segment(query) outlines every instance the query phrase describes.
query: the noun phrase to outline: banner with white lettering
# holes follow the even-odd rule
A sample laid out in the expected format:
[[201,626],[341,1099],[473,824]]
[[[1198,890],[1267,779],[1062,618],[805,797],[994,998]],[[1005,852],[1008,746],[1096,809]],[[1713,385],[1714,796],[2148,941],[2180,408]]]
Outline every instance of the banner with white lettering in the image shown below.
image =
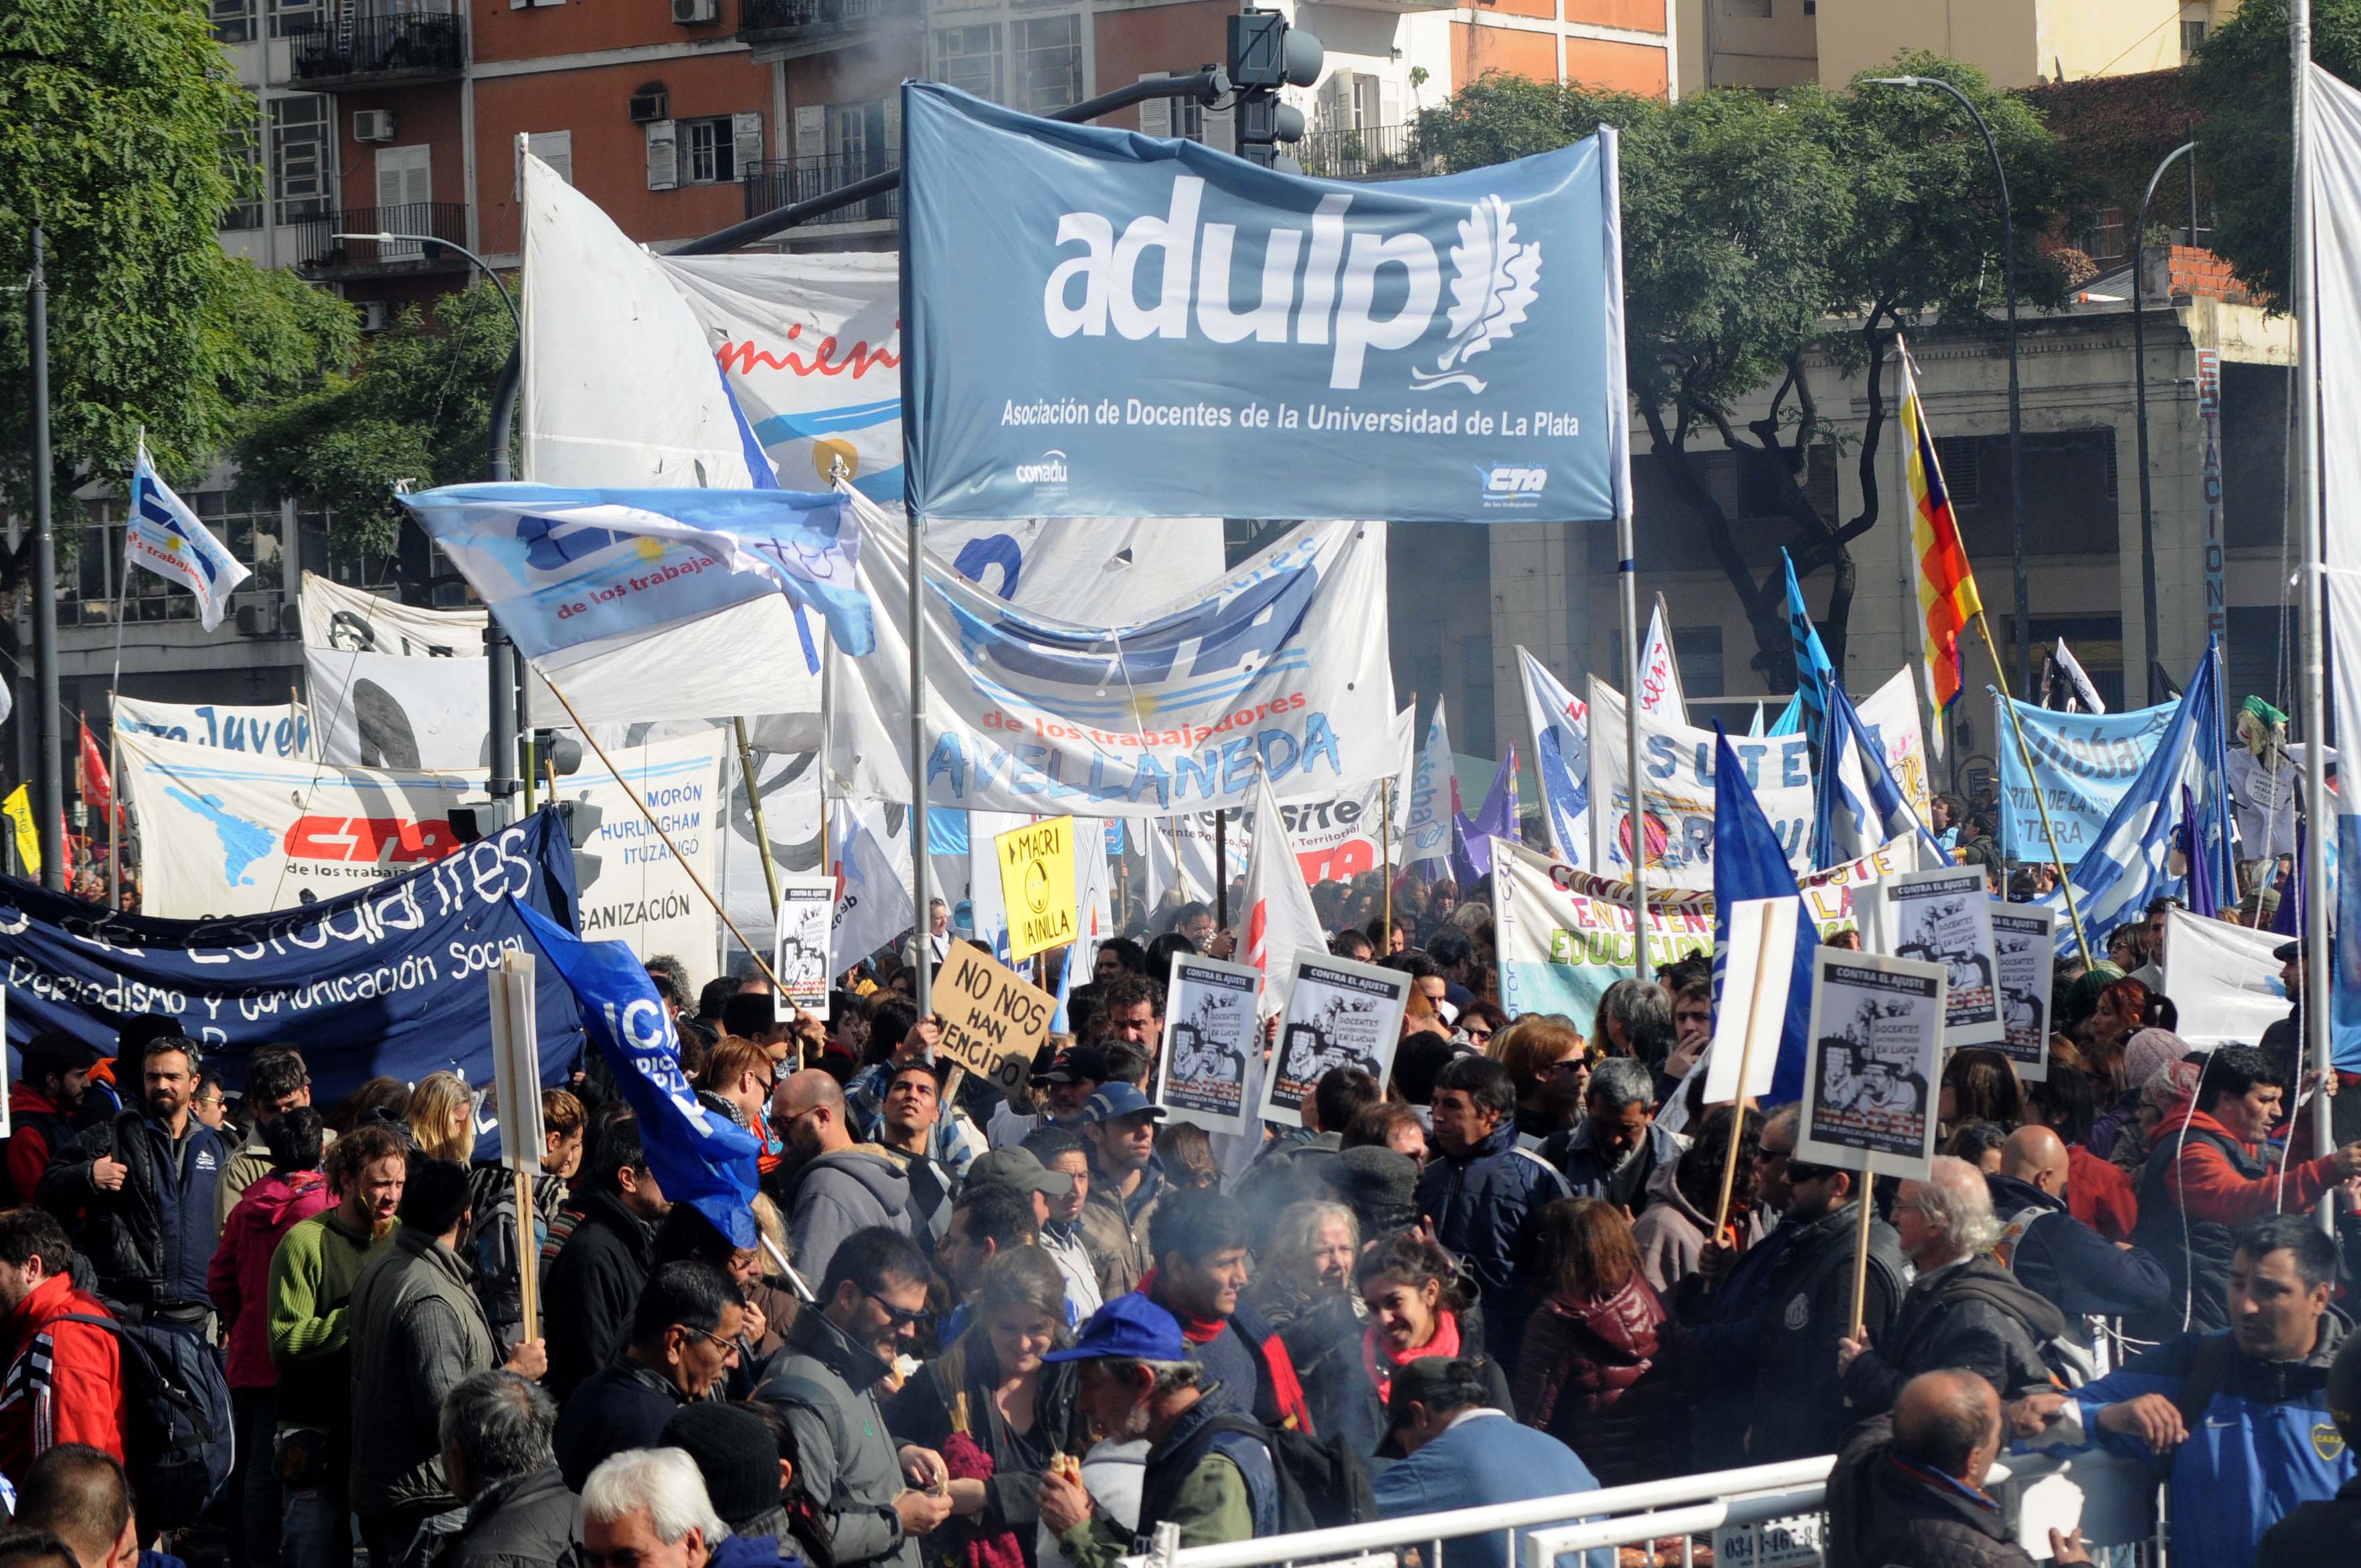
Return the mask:
[[620,750],[609,747],[609,756],[680,852],[677,860],[623,786],[591,755],[579,773],[559,781],[559,798],[587,801],[599,809],[602,820],[577,855],[579,933],[588,939],[622,939],[643,958],[669,953],[686,967],[693,990],[714,976],[719,920],[696,883],[713,887],[722,808],[719,773],[732,742],[729,730],[715,728],[696,735]]
[[2114,715],[2080,714],[2048,709],[1995,696],[1994,729],[2005,741],[1994,746],[2001,770],[2000,846],[2010,860],[2048,861],[2052,854],[2034,788],[2000,701],[2009,701],[2023,729],[2060,858],[2070,867],[2078,863],[2148,763],[2178,708],[2170,703]]
[[[929,569],[924,603],[927,678],[922,773],[932,805],[977,810],[1129,817],[1247,806],[1259,771],[1282,799],[1324,798],[1392,773],[1395,709],[1387,639],[1384,525],[1373,522],[1305,525],[1223,578],[1140,623],[1088,627],[1036,616],[992,598],[955,575]],[[910,797],[908,528],[852,496],[863,530],[858,569],[874,607],[875,654],[853,659],[831,644],[827,750],[831,797],[905,801]]]
[[[1679,888],[1708,889],[1712,886],[1715,735],[1642,712],[1641,795],[1650,883]],[[1811,738],[1798,734],[1729,740],[1790,865],[1799,875],[1809,867],[1814,808]],[[1603,875],[1628,877],[1631,863],[1626,748],[1618,744],[1594,747],[1589,753],[1590,865]],[[1620,736],[1625,727],[1622,696],[1592,678],[1588,696],[1591,732]]]
[[187,705],[138,699],[117,695],[111,698],[115,720],[118,729],[232,751],[281,759],[301,759],[313,756],[313,733],[308,707],[294,701],[276,706]]
[[1259,169],[1197,144],[1037,119],[937,83],[903,87],[906,495],[925,517],[1133,516],[1384,517],[1400,521],[1554,521],[1609,520],[1627,509],[1628,476],[1616,141],[1612,130],[1555,151],[1444,178],[1349,186]]

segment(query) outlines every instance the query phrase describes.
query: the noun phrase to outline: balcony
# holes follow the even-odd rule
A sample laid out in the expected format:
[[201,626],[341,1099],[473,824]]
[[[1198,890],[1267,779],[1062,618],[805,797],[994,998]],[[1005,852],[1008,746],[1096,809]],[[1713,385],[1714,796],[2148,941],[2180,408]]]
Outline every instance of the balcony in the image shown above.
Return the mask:
[[377,14],[323,20],[315,30],[294,35],[290,40],[292,79],[305,87],[326,91],[364,86],[382,86],[457,80],[463,72],[465,47],[461,17],[449,12],[417,14]]
[[[884,171],[893,166],[881,157],[846,159],[828,159],[759,161],[749,166],[743,179],[746,217],[752,219],[788,205],[822,197]],[[788,233],[801,233],[862,224],[895,224],[899,216],[900,192],[897,188],[827,213]]]
[[757,62],[823,53],[870,38],[882,31],[908,29],[915,47],[923,38],[919,0],[741,0],[739,40],[752,46]]
[[1326,129],[1310,132],[1292,148],[1280,148],[1297,158],[1307,174],[1323,178],[1350,181],[1384,181],[1414,177],[1434,172],[1440,159],[1422,149],[1414,123],[1386,126]]
[[293,225],[298,244],[296,268],[306,275],[318,280],[341,280],[393,274],[465,271],[469,264],[455,251],[412,243],[335,239],[337,234],[400,233],[424,236],[459,245],[466,245],[467,214],[464,203],[418,203],[392,206],[340,210]]

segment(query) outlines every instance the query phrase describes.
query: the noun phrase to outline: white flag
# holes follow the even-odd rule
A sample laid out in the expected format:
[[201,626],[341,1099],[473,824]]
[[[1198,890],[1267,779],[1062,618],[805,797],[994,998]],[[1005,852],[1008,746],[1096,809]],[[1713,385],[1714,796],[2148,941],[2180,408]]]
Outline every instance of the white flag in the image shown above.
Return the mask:
[[1639,698],[1642,714],[1666,718],[1685,726],[1689,723],[1677,663],[1667,623],[1664,601],[1660,594],[1653,609],[1641,661]]
[[2084,711],[2102,716],[2107,712],[2106,705],[2096,690],[2088,674],[2069,649],[2062,636],[2057,641],[2055,658],[2061,673],[2066,676]]
[[126,530],[127,560],[189,588],[197,598],[202,626],[210,632],[220,625],[230,594],[251,575],[199,521],[194,513],[155,473],[142,441],[137,451]]
[[835,801],[829,824],[830,839],[827,870],[835,874],[838,887],[831,947],[833,959],[850,967],[915,927],[906,854],[897,865],[882,835],[883,806],[878,805]]
[[1260,1012],[1266,1018],[1282,1011],[1291,986],[1297,952],[1326,953],[1327,943],[1278,804],[1267,778],[1257,779],[1251,851],[1246,891],[1246,924],[1239,959],[1263,972]]

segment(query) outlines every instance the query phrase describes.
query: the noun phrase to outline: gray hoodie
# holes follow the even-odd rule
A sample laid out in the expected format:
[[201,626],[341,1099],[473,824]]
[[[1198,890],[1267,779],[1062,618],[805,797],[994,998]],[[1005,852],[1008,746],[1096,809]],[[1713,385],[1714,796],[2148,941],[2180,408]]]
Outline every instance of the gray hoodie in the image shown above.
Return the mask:
[[858,1146],[818,1157],[798,1173],[787,1220],[795,1267],[816,1291],[820,1288],[835,1250],[854,1232],[888,1224],[918,1240],[909,1208],[909,1179],[887,1156],[872,1146]]

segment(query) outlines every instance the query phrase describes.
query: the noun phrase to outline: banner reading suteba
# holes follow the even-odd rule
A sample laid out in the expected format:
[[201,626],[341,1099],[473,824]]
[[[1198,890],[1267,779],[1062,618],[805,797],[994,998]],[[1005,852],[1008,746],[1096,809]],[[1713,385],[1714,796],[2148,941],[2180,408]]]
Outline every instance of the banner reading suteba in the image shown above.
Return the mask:
[[1614,132],[1530,159],[1443,178],[1351,186],[1261,169],[1199,145],[1031,118],[933,82],[904,87],[906,252],[905,446],[912,509],[944,518],[1114,515],[1382,516],[1400,521],[1598,521],[1617,515],[1628,489]]

